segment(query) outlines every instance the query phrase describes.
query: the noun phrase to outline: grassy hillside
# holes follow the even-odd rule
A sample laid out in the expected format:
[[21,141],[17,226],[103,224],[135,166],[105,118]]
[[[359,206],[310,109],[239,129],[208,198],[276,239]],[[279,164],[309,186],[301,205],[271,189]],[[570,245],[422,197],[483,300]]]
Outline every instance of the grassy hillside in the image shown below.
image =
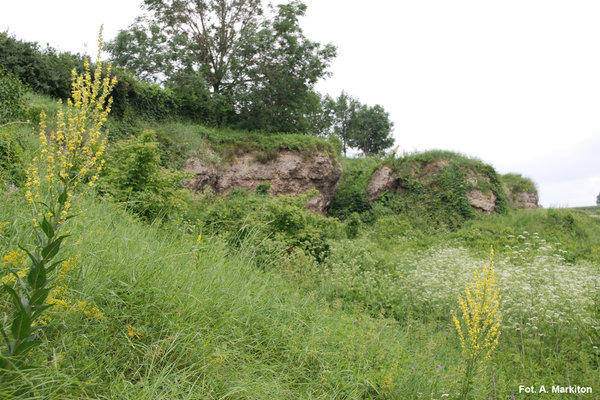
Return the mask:
[[116,130],[120,132],[121,138],[129,137],[132,133],[139,134],[146,129],[154,131],[160,144],[165,164],[175,168],[181,168],[188,157],[195,156],[212,163],[220,164],[230,161],[235,156],[245,152],[256,152],[257,161],[264,162],[275,158],[280,150],[298,151],[308,156],[316,151],[323,151],[335,157],[339,151],[335,149],[335,145],[321,138],[307,135],[239,131],[228,129],[219,129],[196,125],[180,123],[166,123],[138,122],[131,131],[123,129],[123,121],[112,120]]
[[[76,217],[66,222],[70,236],[61,250],[58,271],[52,276],[54,304],[43,320],[46,327],[38,333],[41,344],[27,355],[26,368],[7,372],[0,383],[0,398],[51,399],[432,399],[459,398],[468,362],[452,317],[462,318],[459,296],[482,265],[490,265],[490,245],[495,248],[494,262],[500,294],[501,335],[497,347],[471,375],[470,399],[531,398],[519,391],[519,385],[578,385],[593,388],[593,394],[577,397],[594,399],[600,389],[600,269],[600,220],[597,209],[515,210],[489,215],[454,215],[453,202],[440,203],[439,197],[461,196],[465,169],[478,169],[489,178],[489,191],[502,188],[493,171],[481,162],[450,153],[438,152],[410,156],[388,164],[408,176],[419,166],[443,156],[450,161],[438,192],[414,191],[406,201],[393,196],[369,205],[365,187],[373,171],[387,161],[372,159],[342,160],[345,170],[329,218],[305,211],[306,198],[271,198],[262,193],[234,192],[225,199],[208,192],[194,196],[180,193],[175,167],[195,150],[217,161],[244,148],[269,152],[284,148],[310,152],[317,148],[335,152],[326,142],[310,137],[250,134],[173,123],[145,125],[136,121],[129,137],[115,135],[110,145],[107,171],[97,188],[80,191],[72,200]],[[25,169],[40,151],[36,126],[20,123],[0,127],[15,153],[4,152],[0,190],[0,280],[16,289],[13,274],[29,268],[19,245],[30,248],[33,242],[32,211],[25,197]],[[10,295],[0,295],[0,309],[8,320],[12,316]],[[118,132],[127,132],[127,123],[113,120]],[[157,134],[135,135],[151,127]],[[565,395],[547,393],[544,398],[557,399]],[[176,200],[181,207],[164,210]]]

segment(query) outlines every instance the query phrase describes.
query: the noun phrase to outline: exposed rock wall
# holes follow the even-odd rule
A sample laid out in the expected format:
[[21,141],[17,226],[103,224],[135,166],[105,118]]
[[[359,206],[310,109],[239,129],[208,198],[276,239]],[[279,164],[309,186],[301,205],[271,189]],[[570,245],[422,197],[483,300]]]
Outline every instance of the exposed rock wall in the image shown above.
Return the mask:
[[265,163],[257,161],[256,152],[249,152],[236,157],[232,162],[220,167],[204,163],[195,157],[188,158],[186,165],[186,170],[191,171],[193,175],[192,179],[186,182],[185,186],[191,190],[198,191],[210,186],[217,194],[228,194],[232,189],[241,188],[254,191],[259,184],[269,182],[271,186],[269,191],[270,195],[297,195],[302,194],[312,189],[316,189],[320,194],[309,201],[308,207],[312,210],[321,213],[325,213],[337,187],[342,170],[338,163],[333,156],[323,152],[317,152],[310,155],[302,154],[295,151],[284,150],[279,152],[276,158]]
[[[401,194],[408,191],[405,180],[397,174],[388,166],[384,166],[374,172],[368,184],[367,191],[371,202],[378,200],[383,193],[388,192],[395,192]],[[497,197],[490,189],[483,192],[475,187],[482,183],[489,185],[490,181],[488,177],[470,170],[465,179],[465,184],[474,188],[465,193],[471,206],[477,210],[489,214],[496,210]],[[450,164],[447,160],[439,159],[424,164],[417,168],[413,168],[409,173],[410,179],[415,179],[426,185],[435,185],[434,181],[441,171]]]
[[526,208],[524,209],[536,208],[539,206],[538,201],[538,195],[535,193],[521,192],[516,195],[515,207],[520,208]]
[[467,193],[467,198],[471,206],[476,209],[487,214],[492,213],[496,208],[496,197],[491,190],[486,193],[484,193],[478,190],[472,190]]

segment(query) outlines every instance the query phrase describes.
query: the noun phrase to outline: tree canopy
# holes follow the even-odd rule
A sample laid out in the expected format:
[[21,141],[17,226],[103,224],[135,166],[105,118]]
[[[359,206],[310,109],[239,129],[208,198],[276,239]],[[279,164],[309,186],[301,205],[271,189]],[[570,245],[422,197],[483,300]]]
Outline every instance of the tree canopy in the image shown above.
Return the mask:
[[389,113],[384,110],[382,106],[376,105],[373,107],[363,105],[355,112],[354,117],[351,121],[351,127],[352,135],[349,139],[349,145],[360,149],[366,155],[371,155],[376,154],[390,147],[394,144],[394,138],[392,137],[393,125],[389,118]]
[[113,63],[131,70],[141,79],[176,86],[189,75],[203,80],[212,97],[223,98],[232,106],[236,118],[228,122],[242,128],[286,132],[307,132],[314,127],[310,116],[320,112],[321,102],[312,87],[318,80],[328,75],[327,68],[336,54],[335,46],[322,44],[305,38],[298,19],[306,13],[306,5],[295,1],[264,10],[260,0],[144,0],[147,16],[141,17],[127,30],[122,31],[107,47],[111,53]]
[[392,136],[393,124],[389,118],[389,114],[379,105],[372,107],[363,104],[343,91],[337,99],[327,97],[324,101],[324,108],[330,119],[330,129],[331,133],[339,137],[342,142],[344,155],[348,148],[358,148],[366,155],[374,155],[390,147],[394,144],[394,140]]

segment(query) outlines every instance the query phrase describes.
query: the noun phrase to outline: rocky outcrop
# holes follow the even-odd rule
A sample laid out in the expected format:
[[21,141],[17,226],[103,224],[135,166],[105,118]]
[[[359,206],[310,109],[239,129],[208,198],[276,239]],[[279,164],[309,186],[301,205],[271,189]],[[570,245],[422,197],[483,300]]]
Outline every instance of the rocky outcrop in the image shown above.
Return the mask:
[[383,167],[375,171],[372,176],[368,184],[367,191],[369,195],[369,201],[372,202],[377,200],[383,193],[397,191],[399,188],[398,182],[392,169],[387,166],[383,166]]
[[524,209],[537,208],[538,206],[538,195],[535,193],[521,192],[516,195],[515,207],[520,208],[526,208]]
[[212,188],[217,194],[228,194],[231,190],[239,188],[254,191],[259,184],[268,182],[270,186],[269,193],[273,195],[297,195],[302,194],[312,189],[316,189],[320,194],[316,197],[311,199],[308,204],[309,209],[321,213],[325,213],[337,187],[342,170],[338,163],[333,156],[323,152],[316,152],[310,155],[303,154],[295,151],[281,150],[274,159],[263,163],[258,161],[257,152],[253,151],[238,156],[231,162],[223,166],[219,167],[203,162],[196,157],[192,157],[187,160],[186,169],[193,174],[192,179],[184,183],[186,187],[195,191],[200,191],[208,187]]
[[502,179],[504,188],[504,193],[510,207],[524,209],[531,209],[539,207],[537,189],[535,183],[530,178],[524,177],[520,174],[516,173],[509,173],[502,175]]
[[496,197],[491,190],[486,193],[480,191],[475,189],[467,192],[467,198],[471,206],[478,210],[487,214],[492,213],[496,208]]
[[[448,160],[442,159],[438,159],[421,164],[415,164],[405,176],[400,176],[396,173],[388,166],[384,166],[374,172],[372,175],[367,188],[368,195],[371,202],[378,200],[384,192],[395,192],[400,194],[408,192],[407,183],[408,179],[415,180],[421,183],[426,187],[432,187],[436,185],[436,181],[443,169],[451,164]],[[480,190],[476,187],[486,186],[490,186],[490,179],[482,173],[474,171],[468,171],[464,180],[464,186],[467,190],[466,195],[470,205],[475,209],[481,212],[489,214],[496,210],[497,196],[490,190]]]

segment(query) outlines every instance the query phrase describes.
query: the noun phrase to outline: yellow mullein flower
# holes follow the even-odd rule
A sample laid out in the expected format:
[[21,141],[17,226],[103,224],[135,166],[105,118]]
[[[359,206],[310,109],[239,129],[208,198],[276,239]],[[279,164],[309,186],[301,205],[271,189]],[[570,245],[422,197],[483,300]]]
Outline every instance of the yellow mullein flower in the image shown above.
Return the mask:
[[462,394],[462,398],[467,398],[471,377],[475,372],[477,363],[482,355],[484,361],[490,358],[491,354],[498,344],[501,331],[500,299],[501,299],[497,276],[493,267],[493,260],[494,252],[492,247],[490,253],[489,266],[484,265],[473,272],[473,278],[465,287],[464,298],[462,294],[458,296],[464,326],[452,310],[452,318],[460,340],[461,345],[467,364]]

